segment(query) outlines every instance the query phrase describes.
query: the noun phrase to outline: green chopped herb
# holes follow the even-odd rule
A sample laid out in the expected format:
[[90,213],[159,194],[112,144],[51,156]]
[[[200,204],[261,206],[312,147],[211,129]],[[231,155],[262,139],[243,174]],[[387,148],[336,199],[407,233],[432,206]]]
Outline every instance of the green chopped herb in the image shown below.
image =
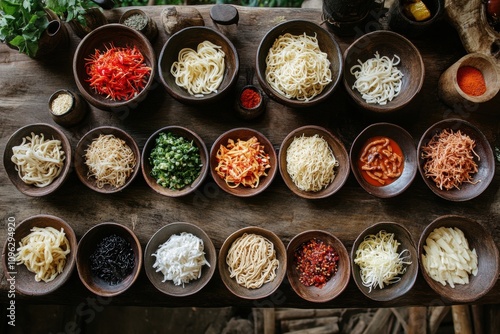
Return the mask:
[[151,152],[149,160],[152,167],[151,176],[155,178],[158,184],[164,187],[175,190],[179,190],[193,183],[200,174],[202,164],[199,149],[193,142],[186,139],[184,137],[162,132],[156,139],[156,145]]

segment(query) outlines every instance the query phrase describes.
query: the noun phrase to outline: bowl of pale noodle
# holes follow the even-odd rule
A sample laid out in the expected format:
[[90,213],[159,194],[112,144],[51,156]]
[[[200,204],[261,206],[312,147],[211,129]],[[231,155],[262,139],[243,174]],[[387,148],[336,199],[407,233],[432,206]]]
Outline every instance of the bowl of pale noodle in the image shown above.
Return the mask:
[[343,64],[343,59],[339,45],[334,36],[316,23],[303,20],[291,20],[279,24],[265,34],[258,47],[255,60],[256,72],[259,83],[266,94],[279,103],[294,108],[304,108],[316,105],[330,98],[342,78]]
[[239,70],[239,59],[236,48],[228,38],[219,32],[209,27],[201,26],[193,26],[181,30],[171,36],[165,43],[161,51],[158,62],[160,80],[167,92],[175,99],[184,104],[199,105],[216,102],[228,94],[237,82]]
[[17,130],[9,139],[5,147],[3,159],[4,167],[9,178],[15,187],[22,193],[29,196],[38,197],[47,195],[59,189],[66,179],[69,173],[71,164],[72,150],[69,140],[63,132],[57,128],[48,124],[38,123],[25,126]]

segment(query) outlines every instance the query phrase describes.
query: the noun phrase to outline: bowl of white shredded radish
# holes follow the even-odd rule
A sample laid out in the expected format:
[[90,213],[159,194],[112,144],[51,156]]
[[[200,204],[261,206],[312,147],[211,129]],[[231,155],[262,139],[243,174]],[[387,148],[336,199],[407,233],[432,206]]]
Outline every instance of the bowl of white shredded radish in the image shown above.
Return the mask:
[[407,293],[413,286],[417,278],[419,265],[417,253],[417,248],[409,231],[401,224],[393,222],[380,222],[368,227],[359,234],[355,241],[351,250],[352,275],[356,284],[361,292],[370,299],[378,301],[388,301],[396,299]]
[[194,224],[183,222],[175,222],[164,226],[160,229],[151,237],[146,246],[144,254],[144,265],[147,276],[151,283],[161,292],[167,295],[180,297],[194,294],[201,290],[211,279],[216,269],[216,253],[215,248],[209,236],[201,228]]
[[380,113],[387,113],[402,109],[412,102],[422,88],[425,75],[425,69],[422,57],[417,47],[405,37],[395,32],[379,30],[365,34],[353,42],[344,52],[344,62],[343,79],[346,90],[356,105],[365,110]]
[[425,280],[432,289],[447,301],[455,303],[466,303],[475,302],[490,291],[496,283],[499,275],[499,253],[492,235],[478,222],[471,218],[457,215],[445,215],[435,219],[426,227],[421,235],[418,247],[420,268]]

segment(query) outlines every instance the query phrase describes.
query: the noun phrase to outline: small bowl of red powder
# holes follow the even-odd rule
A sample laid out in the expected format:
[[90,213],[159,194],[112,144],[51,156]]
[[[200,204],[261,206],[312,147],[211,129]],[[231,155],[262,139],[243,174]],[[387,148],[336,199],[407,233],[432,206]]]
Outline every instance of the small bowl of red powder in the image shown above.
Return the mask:
[[300,233],[291,239],[287,247],[287,277],[294,291],[302,298],[308,301],[320,303],[329,301],[335,298],[342,293],[348,284],[350,278],[351,268],[349,254],[342,241],[329,232],[318,230],[309,230]]
[[242,118],[248,120],[253,119],[259,116],[264,112],[266,103],[264,94],[262,92],[259,88],[253,85],[246,85],[241,89],[237,99],[236,107],[239,114]]

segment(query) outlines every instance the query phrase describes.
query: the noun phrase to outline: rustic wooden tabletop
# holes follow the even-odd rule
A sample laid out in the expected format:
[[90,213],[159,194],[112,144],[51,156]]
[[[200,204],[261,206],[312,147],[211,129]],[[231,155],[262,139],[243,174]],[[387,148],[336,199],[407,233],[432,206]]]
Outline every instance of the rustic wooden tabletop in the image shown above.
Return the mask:
[[[167,198],[153,192],[139,175],[127,189],[119,193],[106,195],[94,192],[82,184],[73,171],[64,186],[52,195],[41,198],[27,197],[18,192],[8,179],[4,169],[0,176],[1,215],[0,241],[6,240],[8,218],[13,217],[17,223],[33,215],[43,213],[58,216],[70,223],[79,238],[91,227],[101,222],[114,221],[132,228],[144,247],[152,235],[165,224],[181,221],[193,223],[203,228],[218,250],[227,236],[244,226],[259,226],[275,231],[286,245],[293,236],[307,229],[322,229],[333,233],[350,249],[355,239],[362,230],[376,222],[391,221],[400,223],[408,227],[416,243],[424,228],[437,217],[449,214],[463,215],[484,224],[500,245],[500,169],[497,162],[495,177],[486,191],[475,199],[461,203],[449,202],[438,197],[429,190],[419,175],[404,193],[394,198],[380,199],[365,192],[351,175],[341,191],[323,200],[305,200],[292,194],[279,175],[265,192],[253,198],[238,198],[221,191],[210,176],[196,193],[180,198]],[[356,136],[368,125],[382,120],[403,126],[413,137],[416,144],[429,125],[446,118],[456,117],[468,120],[483,132],[493,146],[500,144],[500,113],[498,109],[498,97],[487,103],[467,109],[451,109],[440,101],[437,94],[437,85],[440,74],[466,53],[453,27],[442,21],[435,30],[423,37],[412,39],[424,57],[426,73],[422,91],[413,103],[395,115],[375,116],[356,109],[341,84],[329,101],[310,110],[294,110],[270,101],[263,116],[252,121],[244,121],[235,113],[231,97],[213,106],[192,107],[181,104],[169,96],[159,82],[137,109],[123,115],[92,108],[91,115],[78,126],[63,130],[74,146],[87,131],[100,125],[112,125],[122,128],[133,136],[141,149],[150,135],[162,126],[181,125],[198,132],[209,148],[221,133],[232,128],[244,126],[256,129],[266,135],[277,150],[287,134],[297,127],[312,124],[328,128],[341,139],[348,150]],[[48,61],[36,61],[5,46],[0,45],[0,148],[3,154],[8,137],[23,125],[39,122],[54,124],[47,109],[48,97],[61,87],[77,91],[72,71],[72,57],[80,39],[71,33],[70,46]],[[167,306],[218,306],[233,305],[263,307],[318,307],[315,303],[306,302],[296,295],[286,280],[273,295],[262,300],[250,301],[234,297],[224,286],[217,271],[209,284],[198,293],[189,297],[173,298],[160,294],[148,280],[143,270],[138,280],[130,290],[109,300],[97,299],[101,304]],[[280,9],[239,7],[239,21],[236,36],[231,37],[239,53],[241,65],[238,87],[246,83],[245,72],[254,66],[257,46],[265,33],[281,21],[300,18],[322,23],[321,9]],[[379,303],[364,297],[351,279],[347,288],[339,297],[319,307],[379,307],[406,305],[444,305],[450,302],[431,291],[420,273],[416,283],[408,294],[395,301]],[[19,303],[78,304],[95,297],[80,282],[75,268],[71,281],[54,293],[40,298],[17,296]],[[157,56],[168,36],[162,26],[160,16],[163,6],[141,8],[156,21],[160,33],[153,45]],[[495,303],[500,297],[499,283],[477,303]],[[2,269],[0,289],[0,301],[7,302],[8,285]],[[105,13],[110,22],[116,22],[127,8],[116,8]],[[209,14],[210,6],[198,6],[206,25],[213,26]],[[343,51],[357,37],[336,37]],[[371,26],[365,25],[359,33],[370,32]]]

